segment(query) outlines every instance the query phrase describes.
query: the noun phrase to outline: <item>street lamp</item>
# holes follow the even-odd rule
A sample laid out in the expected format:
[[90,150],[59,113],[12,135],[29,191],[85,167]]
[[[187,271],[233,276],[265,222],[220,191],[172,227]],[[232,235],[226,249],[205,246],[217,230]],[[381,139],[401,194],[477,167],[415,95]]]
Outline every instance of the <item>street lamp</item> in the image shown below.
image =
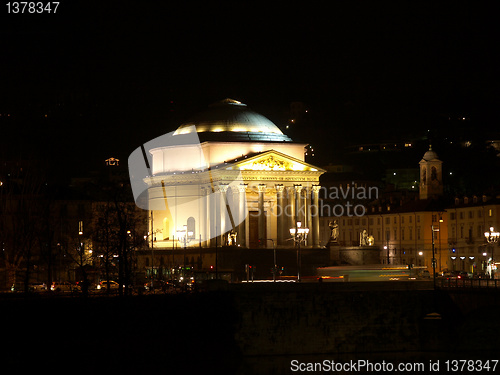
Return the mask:
[[435,237],[434,233],[437,232],[441,231],[440,230],[439,228],[435,228],[433,224],[431,227],[432,233],[432,261],[433,275],[433,279],[434,289],[436,286],[436,268],[435,249]]
[[188,225],[184,225],[182,230],[177,230],[176,235],[177,233],[177,238],[183,242],[184,248],[184,261],[183,276],[185,279],[186,259],[186,253],[187,245],[191,240],[193,235],[193,231],[188,231],[187,226]]
[[297,282],[300,282],[301,256],[300,247],[301,247],[301,243],[305,241],[309,232],[309,228],[302,228],[301,222],[297,220],[295,228],[290,228],[289,230],[295,243],[297,250]]
[[494,278],[495,261],[494,260],[494,245],[499,242],[500,234],[499,232],[495,232],[493,227],[489,227],[489,232],[485,232],[484,235],[486,238],[487,242],[491,245],[492,249],[491,263],[490,270],[491,278]]
[[267,241],[271,241],[273,245],[273,258],[274,262],[273,267],[273,282],[276,282],[277,265],[276,252],[276,244],[274,240],[275,239],[267,239]]

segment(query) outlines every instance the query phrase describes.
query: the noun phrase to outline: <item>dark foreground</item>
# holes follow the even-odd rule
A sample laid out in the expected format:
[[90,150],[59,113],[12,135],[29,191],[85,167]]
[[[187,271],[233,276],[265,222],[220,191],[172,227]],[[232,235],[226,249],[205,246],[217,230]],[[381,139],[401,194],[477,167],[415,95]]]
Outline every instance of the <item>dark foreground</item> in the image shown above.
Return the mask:
[[435,291],[424,288],[415,288],[402,284],[392,289],[386,285],[353,283],[349,285],[340,284],[235,285],[226,290],[182,295],[155,295],[130,297],[74,298],[43,297],[0,298],[0,318],[3,326],[1,335],[3,344],[0,358],[5,367],[21,372],[50,370],[54,373],[143,373],[147,372],[179,374],[291,374],[291,360],[308,361],[367,359],[372,360],[391,360],[395,362],[480,358],[499,359],[500,306],[498,291]]

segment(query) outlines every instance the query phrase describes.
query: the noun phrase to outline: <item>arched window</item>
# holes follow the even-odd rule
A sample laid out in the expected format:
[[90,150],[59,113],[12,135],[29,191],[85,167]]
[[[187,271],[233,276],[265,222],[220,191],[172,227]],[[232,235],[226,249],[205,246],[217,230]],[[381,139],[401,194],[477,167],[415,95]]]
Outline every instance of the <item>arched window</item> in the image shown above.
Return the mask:
[[437,171],[436,167],[432,166],[431,169],[431,181],[437,180]]
[[187,220],[187,231],[192,233],[188,238],[192,239],[196,238],[195,225],[195,220],[193,217],[189,217]]

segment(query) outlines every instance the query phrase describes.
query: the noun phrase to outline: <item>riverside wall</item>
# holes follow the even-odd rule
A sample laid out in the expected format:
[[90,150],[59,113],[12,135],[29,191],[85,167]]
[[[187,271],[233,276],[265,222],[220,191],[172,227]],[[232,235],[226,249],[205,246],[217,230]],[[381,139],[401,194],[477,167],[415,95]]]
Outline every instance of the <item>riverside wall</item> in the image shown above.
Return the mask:
[[418,282],[384,282],[352,283],[277,283],[219,284],[210,291],[176,295],[147,295],[124,298],[114,297],[22,297],[2,296],[0,300],[0,318],[4,325],[2,335],[5,345],[0,357],[8,364],[28,367],[49,361],[55,368],[70,368],[76,360],[84,369],[91,370],[105,362],[117,369],[126,369],[130,366],[156,370],[173,363],[190,366],[226,368],[230,374],[242,357],[305,355],[351,353],[379,353],[471,350],[498,351],[496,332],[500,332],[500,298],[497,290],[466,291],[431,290],[432,283]]

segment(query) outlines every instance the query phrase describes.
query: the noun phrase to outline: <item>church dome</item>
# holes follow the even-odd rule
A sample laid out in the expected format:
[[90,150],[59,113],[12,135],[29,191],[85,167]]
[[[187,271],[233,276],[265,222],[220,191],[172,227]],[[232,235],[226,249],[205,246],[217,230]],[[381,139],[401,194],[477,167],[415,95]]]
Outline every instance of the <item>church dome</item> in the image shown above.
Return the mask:
[[439,158],[436,152],[432,150],[432,146],[430,146],[428,151],[424,154],[423,159],[423,160],[428,161],[435,160],[439,160]]
[[178,128],[174,134],[185,134],[191,132],[192,126],[196,126],[196,131],[202,141],[212,140],[223,141],[272,141],[276,142],[291,141],[274,123],[265,117],[251,110],[245,104],[229,98],[210,105],[208,110],[196,115]]

